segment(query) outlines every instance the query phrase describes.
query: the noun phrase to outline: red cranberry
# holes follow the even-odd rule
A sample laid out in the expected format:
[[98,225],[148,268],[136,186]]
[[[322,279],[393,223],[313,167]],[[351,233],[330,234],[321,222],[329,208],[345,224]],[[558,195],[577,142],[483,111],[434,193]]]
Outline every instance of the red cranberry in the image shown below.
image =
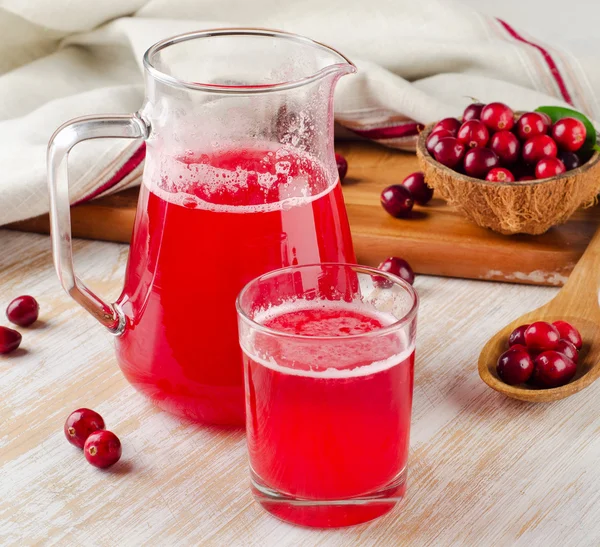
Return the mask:
[[485,177],[489,171],[499,165],[499,158],[493,151],[487,148],[475,148],[470,150],[465,154],[464,163],[465,172],[469,175],[475,177]]
[[441,120],[433,127],[432,132],[436,132],[440,130],[444,130],[449,132],[453,137],[456,136],[458,131],[461,126],[461,122],[455,118],[446,118]]
[[540,116],[542,117],[543,123],[544,123],[546,127],[546,131],[548,131],[551,127],[553,122],[552,121],[552,120],[548,114],[541,112],[539,112]]
[[560,339],[554,351],[556,351],[564,355],[570,359],[577,364],[579,355],[577,350],[574,344],[569,341],[564,339]]
[[537,179],[541,179],[548,178],[560,175],[566,171],[566,169],[562,161],[557,158],[550,157],[541,159],[536,165],[535,172]]
[[522,155],[524,161],[530,163],[536,163],[540,160],[546,157],[556,157],[558,149],[553,139],[547,135],[538,135],[527,140],[523,146]]
[[423,172],[416,172],[409,175],[403,180],[402,185],[408,189],[416,203],[423,205],[427,204],[431,200],[434,191],[425,182]]
[[21,343],[22,337],[20,333],[15,330],[8,328],[9,327],[0,326],[0,354],[7,354],[17,349]]
[[482,110],[485,105],[481,103],[473,103],[465,108],[463,115],[463,120],[464,122],[472,120],[479,120],[481,115]]
[[426,147],[429,153],[433,156],[435,147],[442,138],[454,136],[450,132],[442,129],[439,130],[431,133],[427,139],[426,143]]
[[543,321],[539,321],[531,324],[525,331],[524,336],[527,347],[535,349],[551,350],[555,348],[560,338],[559,332],[555,326],[549,323]]
[[70,443],[79,448],[83,449],[85,442],[90,434],[98,430],[104,429],[105,426],[103,418],[95,411],[85,408],[80,408],[71,413],[68,417],[64,425],[64,432],[67,439]]
[[525,331],[529,326],[528,324],[524,324],[514,329],[509,336],[508,343],[510,347],[518,344],[526,346],[525,338],[524,335]]
[[577,350],[580,350],[582,346],[582,338],[580,333],[574,326],[569,323],[565,321],[560,320],[552,323],[557,330],[561,339],[567,340],[574,344]]
[[489,103],[482,109],[480,119],[487,127],[493,131],[510,130],[514,124],[514,114],[511,108],[502,103],[496,102],[494,103]]
[[499,131],[493,135],[490,141],[490,149],[496,153],[503,164],[511,164],[518,160],[521,146],[519,141],[515,135],[509,131]]
[[347,173],[348,168],[348,164],[346,159],[341,155],[336,153],[335,156],[338,173],[340,181],[341,182],[343,181]]
[[98,468],[106,468],[117,462],[121,456],[122,450],[120,441],[116,435],[110,431],[106,430],[99,430],[90,434],[84,445],[84,453],[88,462]]
[[403,279],[412,285],[414,283],[415,275],[409,263],[404,259],[397,257],[390,257],[381,263],[378,267],[379,270],[395,275]]
[[492,168],[486,176],[486,181],[497,182],[511,182],[515,181],[514,175],[506,168]]
[[32,296],[24,295],[18,297],[11,301],[7,308],[6,313],[8,320],[15,324],[24,327],[28,326],[35,322],[38,318],[39,312],[39,306],[37,301]]
[[500,378],[506,383],[510,385],[516,385],[526,382],[532,375],[534,368],[534,364],[528,352],[517,348],[510,348],[499,357],[497,364],[497,372]]
[[540,113],[534,112],[528,112],[521,115],[516,124],[516,131],[519,137],[523,140],[539,135],[547,134],[548,126],[545,119]]
[[531,379],[535,385],[546,388],[552,388],[561,386],[567,383],[573,378],[576,373],[576,364],[570,359],[564,355],[555,351],[545,351],[536,358],[534,364],[534,371]]
[[400,185],[391,185],[383,190],[380,197],[380,200],[383,207],[389,214],[397,218],[403,218],[409,216],[412,210],[414,203],[413,197],[408,189]]
[[523,182],[527,181],[531,181],[536,180],[535,177],[526,175],[519,178],[518,181]]
[[444,137],[436,145],[434,149],[434,156],[437,161],[446,166],[452,168],[456,166],[464,156],[465,150],[465,146],[453,137]]
[[565,150],[560,150],[557,157],[563,162],[567,171],[575,169],[581,166],[581,161],[579,157],[576,153]]
[[584,124],[578,119],[570,117],[566,117],[557,121],[552,128],[552,135],[558,146],[572,152],[579,150],[583,145],[586,139],[586,129]]
[[471,120],[462,124],[457,134],[457,140],[466,146],[471,148],[480,147],[484,147],[487,145],[489,138],[489,133],[485,125],[480,120]]

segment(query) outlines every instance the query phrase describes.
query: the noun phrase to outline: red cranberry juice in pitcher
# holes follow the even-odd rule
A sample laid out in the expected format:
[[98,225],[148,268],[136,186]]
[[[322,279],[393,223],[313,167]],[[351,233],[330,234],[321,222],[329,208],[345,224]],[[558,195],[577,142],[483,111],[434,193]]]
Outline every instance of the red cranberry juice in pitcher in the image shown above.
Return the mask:
[[[348,335],[369,333],[395,321],[393,315],[368,313],[357,306],[337,302],[320,308],[302,307],[296,310],[269,310],[267,319],[254,317],[264,326],[297,335],[341,337],[339,345],[324,347],[316,341],[311,345],[257,337],[254,350],[264,358],[244,354],[247,389],[247,433],[249,456],[256,483],[297,500],[327,501],[346,500],[385,490],[388,495],[402,496],[405,486],[403,481],[397,482],[407,465],[413,384],[414,348],[399,344],[398,336],[343,340]],[[266,509],[285,520],[312,526],[342,526],[367,521],[390,510],[394,503],[319,506],[315,504],[302,505],[266,502]],[[282,364],[293,363],[294,368]]]
[[256,276],[286,265],[326,262],[355,262],[351,239],[339,181],[328,178],[326,171],[314,158],[284,149],[265,149],[236,149],[208,154],[191,154],[168,161],[159,168],[147,165],[132,240],[124,290],[119,302],[129,322],[125,331],[116,341],[119,364],[128,380],[162,408],[197,421],[221,424],[244,424],[243,370],[237,336],[235,298],[243,286]]

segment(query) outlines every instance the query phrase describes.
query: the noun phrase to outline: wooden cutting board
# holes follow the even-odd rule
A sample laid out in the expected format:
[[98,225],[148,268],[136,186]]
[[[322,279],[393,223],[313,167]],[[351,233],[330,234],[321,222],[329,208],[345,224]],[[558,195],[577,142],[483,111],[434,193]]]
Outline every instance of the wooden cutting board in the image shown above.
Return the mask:
[[[409,261],[417,273],[476,279],[484,279],[543,285],[562,285],[588,244],[600,221],[597,207],[577,211],[568,223],[554,228],[540,236],[504,236],[479,227],[464,218],[441,200],[435,198],[425,207],[416,206],[412,219],[395,219],[384,211],[379,202],[380,191],[387,185],[400,183],[406,175],[419,169],[415,155],[387,149],[373,143],[341,143],[336,149],[348,159],[349,171],[343,188],[358,261],[368,265],[376,265],[389,256],[401,256]],[[77,237],[129,243],[137,200],[137,189],[131,189],[72,208],[73,237]],[[47,215],[11,225],[12,229],[44,233],[48,233],[49,223]]]

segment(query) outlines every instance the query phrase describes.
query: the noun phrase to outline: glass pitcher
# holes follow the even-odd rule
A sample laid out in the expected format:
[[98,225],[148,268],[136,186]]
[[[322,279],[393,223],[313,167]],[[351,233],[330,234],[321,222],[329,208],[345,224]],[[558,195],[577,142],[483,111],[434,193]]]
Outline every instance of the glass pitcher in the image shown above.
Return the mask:
[[[185,34],[156,43],[144,56],[146,95],[142,108],[136,114],[79,118],[60,127],[50,140],[48,154],[52,238],[55,266],[64,290],[114,334],[118,363],[129,382],[163,409],[197,421],[219,424],[244,423],[243,376],[236,321],[235,297],[249,280],[278,267],[321,262],[355,262],[354,254],[333,149],[333,90],[340,76],[356,71],[354,65],[334,50],[298,35],[259,29],[219,29]],[[73,270],[67,165],[68,153],[77,142],[98,137],[142,138],[146,143],[146,158],[123,292],[116,302],[110,305],[85,286]]]

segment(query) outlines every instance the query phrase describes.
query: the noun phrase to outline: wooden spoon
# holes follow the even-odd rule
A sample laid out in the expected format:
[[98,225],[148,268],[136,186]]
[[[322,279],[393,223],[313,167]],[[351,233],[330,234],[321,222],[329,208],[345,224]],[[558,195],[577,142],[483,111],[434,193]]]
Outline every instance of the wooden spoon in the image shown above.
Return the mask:
[[[552,300],[543,306],[522,316],[499,331],[486,343],[481,352],[478,366],[480,377],[492,388],[512,398],[530,402],[547,402],[559,400],[586,388],[600,376],[600,314],[598,284],[600,273],[600,229],[598,229],[588,247],[572,272],[566,284]],[[511,386],[500,380],[496,371],[497,358],[508,348],[508,336],[516,326],[542,320],[549,322],[564,320],[570,323],[578,329],[583,339],[583,346],[580,352],[576,377],[564,386],[548,389],[530,387],[524,384],[519,386]]]

